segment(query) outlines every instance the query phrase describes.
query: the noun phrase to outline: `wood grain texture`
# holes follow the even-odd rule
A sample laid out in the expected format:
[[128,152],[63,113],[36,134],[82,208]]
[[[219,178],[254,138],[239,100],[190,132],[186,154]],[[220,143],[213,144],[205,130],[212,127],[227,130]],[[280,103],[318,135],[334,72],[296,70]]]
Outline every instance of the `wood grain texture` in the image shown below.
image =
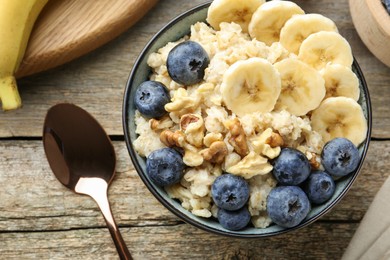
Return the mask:
[[[46,111],[53,105],[59,102],[72,102],[84,108],[95,116],[105,128],[110,135],[123,135],[121,118],[123,93],[130,71],[139,53],[155,32],[176,15],[202,2],[201,0],[193,1],[187,1],[181,0],[179,4],[172,0],[165,0],[160,2],[150,12],[133,27],[118,38],[95,51],[65,65],[47,72],[24,78],[19,80],[19,88],[24,105],[22,109],[5,113],[0,110],[0,137],[42,136],[41,129]],[[373,110],[373,136],[380,138],[390,138],[390,115],[387,110],[390,103],[390,69],[384,65],[372,55],[362,42],[355,30],[349,13],[347,0],[337,1],[320,0],[316,1],[303,1],[296,1],[302,5],[307,12],[317,12],[322,13],[335,21],[341,33],[351,44],[354,54],[363,70],[369,87]]]
[[20,92],[24,102],[23,109],[0,114],[0,259],[118,259],[115,249],[105,223],[95,202],[88,197],[75,194],[65,188],[56,180],[49,167],[44,154],[42,143],[39,139],[42,135],[42,125],[47,109],[58,102],[70,102],[79,105],[95,116],[109,134],[117,136],[114,144],[118,160],[115,178],[109,190],[109,198],[114,215],[130,250],[136,259],[339,259],[344,251],[378,190],[390,173],[390,114],[388,110],[390,101],[390,69],[373,56],[360,39],[354,27],[348,9],[348,0],[333,1],[325,0],[310,1],[304,0],[295,1],[308,12],[322,13],[335,21],[341,33],[350,42],[355,56],[361,66],[369,86],[373,108],[373,136],[385,139],[372,141],[361,173],[349,192],[336,207],[312,225],[287,235],[267,239],[247,240],[231,239],[210,234],[184,223],[158,203],[144,185],[132,166],[126,147],[122,139],[121,111],[123,93],[128,76],[138,54],[153,35],[171,19],[180,13],[205,1],[162,0],[136,24],[116,39],[83,57],[46,72],[19,79]]
[[[316,223],[308,227],[289,234],[265,239],[234,239],[206,233],[191,226],[183,224],[168,226],[122,227],[120,229],[134,259],[146,260],[151,259],[202,259],[219,260],[223,259],[230,260],[269,259],[340,259],[353,234],[357,227],[357,223]],[[118,259],[115,250],[108,232],[102,228],[89,228],[91,229],[59,230],[48,233],[44,232],[0,233],[1,253],[2,259]]]
[[[100,226],[104,227],[105,223],[94,201],[88,197],[75,194],[62,186],[54,176],[49,167],[40,141],[0,141],[0,173],[0,183],[6,184],[0,190],[0,231],[7,231],[11,232],[40,230],[47,231],[61,229],[65,230],[77,228]],[[132,166],[124,141],[115,141],[115,148],[118,159],[117,163],[116,176],[109,190],[109,198],[112,204],[112,209],[119,225],[139,226],[152,224],[159,225],[167,225],[181,221],[162,206],[152,195],[144,185]],[[340,204],[320,220],[335,221],[360,221],[381,185],[389,175],[390,162],[386,159],[390,153],[390,141],[378,141],[372,143],[363,169],[356,182]]]
[[390,16],[381,1],[369,0],[355,1],[357,0],[349,0],[349,6],[353,22],[358,33],[365,44],[372,53],[387,66],[390,67]]
[[63,64],[81,56],[101,46],[119,35],[136,23],[142,17],[156,4],[158,0],[101,0],[97,1],[91,0],[51,0],[44,9],[36,23],[32,32],[25,56],[16,74],[17,77],[29,75],[49,69]]

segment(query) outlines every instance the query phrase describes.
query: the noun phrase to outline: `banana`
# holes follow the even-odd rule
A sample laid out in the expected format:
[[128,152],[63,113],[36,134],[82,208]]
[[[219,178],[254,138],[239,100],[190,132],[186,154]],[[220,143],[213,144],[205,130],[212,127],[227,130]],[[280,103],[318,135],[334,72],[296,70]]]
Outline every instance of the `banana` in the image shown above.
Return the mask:
[[276,105],[276,109],[279,110],[285,109],[292,114],[298,116],[306,115],[310,111],[315,109],[319,106],[325,95],[326,91],[325,86],[325,82],[321,74],[311,67],[296,59],[292,58],[288,58],[274,64],[275,68],[279,71],[282,81],[281,92]]
[[21,107],[21,99],[17,87],[16,81],[13,75],[18,68],[21,62],[25,52],[30,34],[34,24],[39,14],[48,1],[49,0],[0,0],[0,73],[0,99],[2,103],[3,110],[9,110]]
[[329,97],[333,97],[340,96],[349,97],[357,101],[359,98],[360,93],[359,84],[359,80],[355,74],[351,69],[339,64],[328,64],[324,69],[319,72],[323,77],[325,81],[326,93],[325,98]]
[[361,107],[354,99],[346,97],[331,97],[324,100],[317,109],[313,111],[311,118],[311,123],[313,130],[321,134],[324,142],[330,141],[332,139],[338,137],[343,137],[348,139],[357,146],[365,140],[367,131],[367,122],[365,118]]
[[349,44],[339,33],[333,32],[327,32],[323,31],[312,34],[306,39],[303,41],[301,46],[299,50],[298,58],[304,62],[318,70],[322,69],[329,63],[336,64],[340,64],[350,68],[353,62],[353,58],[351,48]]
[[251,37],[256,39],[265,43],[269,46],[273,43],[279,41],[280,32],[286,21],[290,19],[294,15],[300,14],[304,14],[304,11],[296,4],[292,2],[288,1],[268,1],[259,7],[254,13],[249,24],[248,29],[249,33]]
[[243,1],[237,0],[214,0],[209,7],[207,17],[207,21],[214,29],[219,30],[221,22],[234,22],[240,25],[243,31],[244,32],[248,32],[248,25],[251,19],[252,15],[260,5],[262,5],[266,0],[247,0]]
[[242,116],[249,113],[256,112],[268,112],[272,111],[279,96],[281,89],[281,81],[279,73],[272,64],[264,59],[255,57],[247,60],[238,61],[229,67],[223,77],[221,89],[222,98],[227,108],[237,115]]
[[338,32],[337,26],[335,24],[332,20],[326,17],[319,14],[306,14],[302,15],[295,15],[287,21],[281,30],[280,35],[280,43],[288,50],[293,53],[298,54],[301,43],[310,35],[317,32],[322,31],[331,31]]

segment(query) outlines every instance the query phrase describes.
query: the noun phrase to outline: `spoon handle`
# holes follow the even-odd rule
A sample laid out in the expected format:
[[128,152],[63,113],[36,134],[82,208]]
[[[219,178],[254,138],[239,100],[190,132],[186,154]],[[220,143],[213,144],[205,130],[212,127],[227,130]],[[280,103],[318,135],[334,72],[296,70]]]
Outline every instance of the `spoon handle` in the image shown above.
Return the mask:
[[[121,260],[129,260],[133,259],[126,245],[112,215],[111,210],[108,204],[108,201],[107,203],[101,200],[100,201],[96,201],[102,211],[102,213],[104,217],[111,235],[115,245],[118,253]],[[106,195],[106,199],[107,201],[107,197]]]
[[81,178],[76,187],[76,191],[90,196],[95,200],[99,207],[105,220],[113,240],[120,258],[122,260],[131,260],[133,259],[125,243],[114,219],[111,210],[108,199],[107,192],[108,186],[107,182],[102,179],[98,178],[88,178],[86,183],[82,182],[86,179]]

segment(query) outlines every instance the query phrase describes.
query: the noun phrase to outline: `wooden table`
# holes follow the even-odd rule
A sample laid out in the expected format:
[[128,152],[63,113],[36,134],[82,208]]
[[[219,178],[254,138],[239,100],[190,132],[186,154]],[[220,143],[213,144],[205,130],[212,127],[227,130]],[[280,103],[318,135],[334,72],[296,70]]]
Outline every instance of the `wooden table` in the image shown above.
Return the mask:
[[390,161],[390,69],[381,64],[365,47],[354,29],[348,9],[347,0],[303,0],[299,2],[307,12],[322,13],[335,21],[341,33],[351,43],[353,51],[362,68],[369,86],[373,109],[373,136],[362,172],[346,197],[330,212],[312,225],[287,235],[264,239],[233,239],[210,234],[184,223],[159,204],[143,184],[132,165],[124,142],[121,119],[122,97],[126,81],[137,55],[154,33],[174,16],[204,1],[163,0],[151,12],[132,28],[115,40],[90,54],[59,68],[19,80],[21,94],[24,104],[22,109],[8,113],[0,112],[0,259],[117,259],[116,251],[104,221],[94,201],[88,197],[74,194],[59,183],[51,172],[45,157],[41,140],[43,119],[48,108],[59,102],[71,102],[83,107],[98,119],[113,139],[118,159],[115,179],[110,188],[109,193],[112,209],[124,238],[135,259],[269,259],[286,258],[339,259],[343,253],[380,186],[389,175]]

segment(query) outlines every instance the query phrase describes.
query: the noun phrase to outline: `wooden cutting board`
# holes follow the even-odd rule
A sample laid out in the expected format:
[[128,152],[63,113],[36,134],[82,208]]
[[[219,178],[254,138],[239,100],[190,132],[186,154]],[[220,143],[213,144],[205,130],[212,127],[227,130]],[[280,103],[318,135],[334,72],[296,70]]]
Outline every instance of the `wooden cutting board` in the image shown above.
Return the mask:
[[46,70],[63,64],[81,56],[91,51],[113,39],[136,23],[141,18],[159,1],[157,0],[49,0],[34,26],[23,61],[16,73],[18,78]]

